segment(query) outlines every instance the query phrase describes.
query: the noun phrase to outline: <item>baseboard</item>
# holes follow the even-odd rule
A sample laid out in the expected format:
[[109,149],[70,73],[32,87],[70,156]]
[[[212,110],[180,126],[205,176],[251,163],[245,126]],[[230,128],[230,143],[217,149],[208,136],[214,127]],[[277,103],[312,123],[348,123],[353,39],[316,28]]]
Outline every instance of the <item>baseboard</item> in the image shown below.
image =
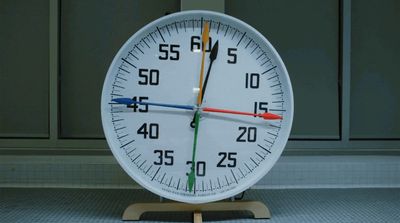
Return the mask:
[[[400,187],[400,156],[283,156],[277,163],[270,172],[253,187],[254,189],[285,188],[379,188]],[[0,156],[0,187],[37,187],[60,188],[124,188],[134,189],[142,188],[126,175],[112,156]]]

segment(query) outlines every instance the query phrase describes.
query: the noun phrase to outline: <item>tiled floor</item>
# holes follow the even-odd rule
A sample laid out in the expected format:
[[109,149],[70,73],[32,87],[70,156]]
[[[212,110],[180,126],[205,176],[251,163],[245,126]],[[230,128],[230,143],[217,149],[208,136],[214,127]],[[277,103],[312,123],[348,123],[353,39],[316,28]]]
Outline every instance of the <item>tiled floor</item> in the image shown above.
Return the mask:
[[[288,222],[292,223],[305,222],[309,223],[314,222],[322,223],[327,222],[400,222],[400,189],[310,189],[306,190],[292,189],[290,190],[251,190],[246,193],[245,200],[261,200],[268,205],[272,213],[272,218],[268,220],[253,220],[248,213],[204,213],[203,220],[207,222],[258,222],[279,223]],[[129,204],[137,202],[159,202],[158,197],[143,190],[80,189],[55,189],[1,188],[0,193],[0,223],[19,222],[121,222],[121,214]],[[149,213],[142,216],[142,222],[157,222],[161,221],[172,222],[191,222],[191,213],[170,213],[166,214],[156,213]]]

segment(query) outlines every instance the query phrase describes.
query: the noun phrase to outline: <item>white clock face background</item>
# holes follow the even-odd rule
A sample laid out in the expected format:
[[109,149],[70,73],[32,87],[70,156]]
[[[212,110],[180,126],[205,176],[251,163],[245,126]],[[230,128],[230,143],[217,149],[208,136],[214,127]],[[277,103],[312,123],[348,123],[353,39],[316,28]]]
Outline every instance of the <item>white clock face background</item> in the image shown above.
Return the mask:
[[[134,180],[147,189],[161,196],[174,200],[191,203],[201,203],[215,201],[233,196],[252,186],[269,171],[282,153],[290,132],[293,115],[293,98],[291,84],[284,64],[270,43],[252,27],[232,17],[222,14],[203,11],[189,11],[169,15],[150,23],[135,34],[125,43],[115,57],[108,71],[103,88],[101,108],[103,126],[108,143],[115,157],[123,168]],[[206,48],[208,52],[218,40],[218,53],[210,71],[208,83],[204,96],[202,107],[209,107],[259,113],[269,112],[281,116],[282,120],[267,120],[251,116],[201,112],[195,162],[195,180],[193,189],[189,191],[188,180],[193,153],[194,129],[191,125],[195,111],[146,105],[128,105],[115,103],[111,100],[118,98],[130,98],[137,101],[187,105],[196,105],[197,101],[202,52],[200,45],[205,22],[210,23],[209,42]],[[210,62],[209,51],[205,57],[205,76]]]

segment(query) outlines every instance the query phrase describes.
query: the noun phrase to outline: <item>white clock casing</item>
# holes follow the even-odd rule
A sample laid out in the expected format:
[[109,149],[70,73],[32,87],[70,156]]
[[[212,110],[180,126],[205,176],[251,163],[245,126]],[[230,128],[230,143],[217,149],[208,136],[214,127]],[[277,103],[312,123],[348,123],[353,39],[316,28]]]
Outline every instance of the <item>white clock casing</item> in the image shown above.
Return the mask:
[[[109,68],[103,87],[101,103],[102,124],[107,141],[115,158],[129,176],[146,189],[166,198],[187,203],[202,203],[215,201],[231,197],[249,188],[262,178],[272,167],[281,155],[289,136],[293,117],[293,95],[290,80],[284,64],[277,52],[265,37],[249,25],[233,17],[220,13],[205,11],[187,11],[168,15],[150,23],[131,36],[117,53]],[[196,159],[196,180],[193,192],[188,190],[187,174],[190,170],[194,130],[190,125],[194,112],[154,106],[138,105],[133,107],[112,103],[112,99],[123,97],[152,102],[195,105],[196,102],[202,51],[198,48],[205,21],[210,23],[210,48],[218,39],[219,45],[218,57],[213,63],[202,106],[260,113],[266,111],[282,116],[282,120],[265,120],[253,117],[201,112]],[[209,63],[208,52],[205,63],[206,72]]]

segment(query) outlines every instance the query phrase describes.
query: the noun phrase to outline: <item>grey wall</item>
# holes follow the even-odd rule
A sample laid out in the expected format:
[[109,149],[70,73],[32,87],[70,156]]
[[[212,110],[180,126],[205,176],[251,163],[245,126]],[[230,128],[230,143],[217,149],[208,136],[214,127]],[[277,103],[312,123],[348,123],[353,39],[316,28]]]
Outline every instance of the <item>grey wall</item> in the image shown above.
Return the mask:
[[[400,3],[394,0],[380,1],[376,0],[360,1],[317,0],[245,1],[233,0],[225,2],[225,13],[241,19],[253,26],[268,38],[281,55],[287,67],[293,84],[295,99],[295,116],[292,134],[286,154],[309,154],[320,153],[329,155],[346,153],[355,154],[399,154],[400,136],[400,97],[398,67],[400,46],[399,42],[400,32],[397,23],[400,19]],[[0,154],[26,155],[37,154],[49,155],[56,154],[74,154],[78,155],[97,154],[110,154],[102,133],[99,108],[101,88],[106,71],[113,56],[125,40],[143,25],[168,13],[180,10],[180,1],[85,1],[72,0],[48,1],[2,0],[0,9]],[[343,43],[349,43],[350,49],[343,50]],[[348,66],[350,72],[343,73],[344,66]],[[349,90],[343,89],[342,85],[350,85]],[[343,104],[344,99],[349,100],[349,105]],[[349,31],[344,31],[343,26],[350,27]]]
[[0,2],[0,137],[9,138],[46,138],[49,134],[49,129],[48,127],[49,119],[48,113],[49,107],[48,99],[49,91],[49,6],[48,1],[44,0],[32,1],[18,1],[6,0]]
[[400,20],[400,2],[395,0],[375,1],[370,1],[352,0],[352,52],[351,57],[352,63],[351,68],[352,72],[351,85],[351,138],[358,139],[400,139],[400,134],[400,58],[399,54],[400,46],[400,27],[398,23]]
[[238,0],[226,2],[226,13],[239,18],[255,27],[272,43],[281,56],[287,67],[292,82],[295,102],[295,113],[291,139],[339,139],[339,87],[338,83],[339,73],[339,5],[337,0],[322,1],[316,0],[293,1],[289,0],[277,1],[250,1],[247,5]]
[[123,43],[134,33],[146,24],[162,16],[168,12],[175,12],[179,10],[179,1],[104,1],[100,3],[95,0],[86,0],[84,1],[61,1],[60,46],[60,100],[61,104],[60,111],[60,137],[65,138],[104,138],[99,110],[101,90],[105,75],[112,60]]

